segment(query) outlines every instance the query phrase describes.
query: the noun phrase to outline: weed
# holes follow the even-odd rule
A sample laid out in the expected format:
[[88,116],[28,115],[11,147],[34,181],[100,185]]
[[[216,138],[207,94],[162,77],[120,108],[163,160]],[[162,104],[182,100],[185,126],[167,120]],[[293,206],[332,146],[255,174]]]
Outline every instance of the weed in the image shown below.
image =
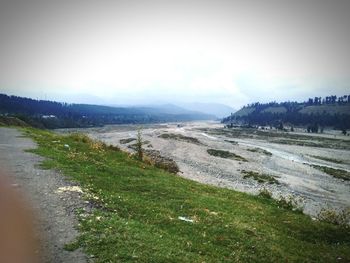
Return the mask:
[[25,122],[17,117],[5,116],[0,115],[0,126],[4,126],[23,127],[28,127],[29,125]]
[[261,153],[268,156],[272,156],[272,153],[266,150],[259,148],[249,148],[251,149],[246,149],[251,152],[256,152]]
[[143,146],[142,135],[142,131],[140,127],[137,131],[137,136],[135,145],[137,156],[139,160],[143,160],[143,151],[142,144]]
[[347,227],[349,227],[350,221],[350,208],[346,208],[339,210],[337,210],[329,208],[322,208],[318,214],[317,213],[316,219],[320,221],[342,226]]
[[171,173],[175,174],[179,172],[180,171],[178,166],[174,160],[173,159],[162,156],[159,151],[155,150],[146,150],[145,153],[143,160],[146,163],[158,168],[160,168]]
[[273,176],[268,174],[258,173],[259,172],[248,171],[242,170],[241,173],[245,175],[243,177],[244,179],[249,178],[251,178],[255,180],[260,183],[277,184],[279,184],[278,180]]
[[234,145],[238,145],[238,142],[230,140],[225,140],[223,141],[228,142]]
[[80,246],[79,242],[75,241],[71,243],[69,243],[64,245],[64,250],[69,251],[74,251],[78,249],[81,245]]
[[126,144],[136,140],[136,138],[127,138],[125,139],[121,139],[119,142],[122,144]]
[[71,133],[70,135],[69,133],[70,139],[71,137],[74,141],[79,142],[88,143],[92,143],[93,141],[90,137],[85,134],[81,133]]
[[310,155],[311,157],[322,160],[330,162],[340,164],[345,162],[342,161],[337,159],[325,157],[324,156],[320,156]]
[[281,196],[277,201],[277,204],[282,208],[294,211],[301,212],[303,211],[302,200],[291,195],[290,195],[286,197]]
[[341,139],[331,138],[326,138],[309,135],[304,135],[289,133],[283,133],[271,131],[266,131],[258,130],[250,128],[241,128],[223,129],[217,128],[213,129],[207,128],[197,129],[213,135],[223,135],[227,137],[234,138],[251,138],[256,139],[265,140],[272,143],[284,144],[304,146],[318,147],[323,148],[346,149],[350,150],[350,141]]
[[268,189],[264,188],[259,192],[258,196],[268,199],[272,199],[272,194]]
[[114,151],[121,151],[121,149],[117,146],[110,144],[109,146],[108,144],[108,149]]
[[225,158],[240,161],[247,162],[247,160],[243,157],[234,153],[227,151],[223,150],[211,149],[207,149],[208,154],[209,154],[216,157]]
[[350,174],[348,171],[340,169],[337,169],[325,166],[315,165],[311,165],[312,167],[330,175],[336,178],[342,179],[345,180],[350,180]]
[[157,137],[165,139],[172,139],[187,142],[199,145],[202,145],[202,143],[196,138],[191,137],[182,135],[180,134],[175,134],[169,133],[167,134],[162,134]]

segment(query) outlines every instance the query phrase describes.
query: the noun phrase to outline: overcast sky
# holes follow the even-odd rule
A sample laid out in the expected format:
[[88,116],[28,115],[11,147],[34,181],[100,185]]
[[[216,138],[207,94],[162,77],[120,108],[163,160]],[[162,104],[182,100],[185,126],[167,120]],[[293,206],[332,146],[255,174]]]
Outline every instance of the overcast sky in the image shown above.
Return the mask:
[[340,95],[350,93],[350,1],[295,0],[291,1],[276,0],[202,1],[152,1],[58,0],[32,1],[0,0],[0,92],[43,99],[72,100],[84,100],[90,102],[103,102],[111,104],[141,104],[159,102],[214,102],[223,103],[237,108],[247,103],[258,101],[304,100],[311,96]]

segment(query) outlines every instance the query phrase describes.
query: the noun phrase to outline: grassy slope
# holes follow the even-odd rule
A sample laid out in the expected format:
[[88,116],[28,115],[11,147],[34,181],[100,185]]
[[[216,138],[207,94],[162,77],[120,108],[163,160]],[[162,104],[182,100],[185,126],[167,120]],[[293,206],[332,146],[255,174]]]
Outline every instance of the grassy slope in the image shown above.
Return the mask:
[[287,109],[283,106],[279,106],[277,107],[269,107],[261,111],[263,113],[275,113],[277,114],[282,113],[286,113],[287,111]]
[[[69,247],[83,246],[87,253],[95,256],[96,262],[124,262],[128,261],[145,262],[346,262],[350,261],[350,230],[325,223],[312,221],[308,216],[278,207],[274,201],[229,190],[204,185],[178,177],[129,158],[126,153],[108,148],[101,144],[73,136],[65,137],[38,130],[26,129],[27,134],[36,140],[39,146],[34,152],[50,159],[43,163],[43,167],[59,169],[95,196],[96,208],[92,214],[81,214],[80,227],[81,235],[78,241]],[[185,222],[178,219],[179,215],[194,219],[194,223]],[[71,145],[69,150],[64,144]]]
[[[300,108],[299,113],[304,114],[322,114],[326,112],[332,115],[337,114],[350,114],[350,105],[348,104],[341,105],[337,104],[331,104],[327,105],[316,105],[308,106],[306,105]],[[261,113],[284,113],[288,110],[283,106],[271,106],[261,111]],[[242,108],[236,112],[235,111],[234,116],[238,117],[242,117],[247,116],[253,112],[255,111],[255,107],[245,107],[247,108]]]
[[324,111],[332,115],[333,114],[350,114],[350,105],[348,104],[340,105],[336,104],[333,104],[329,105],[319,105],[307,106],[305,107],[301,110],[298,112],[305,114],[318,114],[316,113],[322,114]]
[[28,127],[29,125],[23,121],[15,117],[1,116],[0,114],[0,126],[11,126],[24,127]]
[[247,116],[252,113],[255,109],[254,107],[245,107],[247,108],[242,108],[236,112],[235,111],[234,116]]

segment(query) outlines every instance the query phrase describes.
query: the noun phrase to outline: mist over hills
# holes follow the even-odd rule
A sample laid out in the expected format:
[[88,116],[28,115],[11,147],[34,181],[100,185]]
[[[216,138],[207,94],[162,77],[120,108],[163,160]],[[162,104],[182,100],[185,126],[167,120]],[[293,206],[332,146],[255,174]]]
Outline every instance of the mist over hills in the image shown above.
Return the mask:
[[198,111],[203,113],[210,114],[217,116],[219,118],[223,118],[238,110],[223,104],[217,103],[204,103],[194,102],[192,103],[178,103],[178,105],[186,109],[191,110]]
[[71,104],[59,102],[43,100],[38,100],[15,96],[9,96],[5,94],[0,94],[0,114],[8,116],[14,116],[27,123],[35,127],[48,128],[92,127],[93,126],[99,126],[107,124],[136,124],[149,123],[172,122],[184,121],[205,120],[212,120],[216,118],[214,115],[207,114],[195,111],[192,111],[170,104],[151,107],[116,107],[99,105],[85,104]]
[[350,129],[350,95],[337,96],[331,95],[332,96],[310,98],[304,102],[283,102],[279,103],[275,102],[265,103],[259,103],[259,102],[246,105],[233,114],[223,119],[223,122],[228,124],[270,126],[283,129],[283,125],[294,126],[302,126],[307,127],[308,131],[317,132],[325,127],[330,127],[346,131],[346,129]]
[[175,103],[164,103],[144,105],[132,106],[125,106],[123,107],[137,108],[150,109],[163,112],[163,113],[178,114],[198,113],[210,115],[214,118],[221,119],[232,113],[236,111],[236,109],[226,105],[218,103],[203,103],[197,102],[187,103],[177,102]]

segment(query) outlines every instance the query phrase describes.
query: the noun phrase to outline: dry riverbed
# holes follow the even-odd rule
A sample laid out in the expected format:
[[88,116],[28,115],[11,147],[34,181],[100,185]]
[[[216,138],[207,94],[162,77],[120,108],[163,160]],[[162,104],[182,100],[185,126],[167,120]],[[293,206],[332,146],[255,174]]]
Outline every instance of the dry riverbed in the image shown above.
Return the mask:
[[[316,136],[305,133],[291,133],[272,131],[264,131],[237,129],[224,129],[222,124],[215,122],[192,122],[194,123],[144,125],[142,131],[143,140],[146,141],[144,148],[158,150],[164,156],[175,160],[180,169],[179,175],[196,181],[255,194],[265,188],[272,192],[275,198],[292,196],[298,199],[304,207],[304,212],[315,216],[321,208],[334,208],[338,209],[350,207],[350,181],[327,174],[323,169],[317,169],[317,166],[340,170],[346,179],[350,172],[350,142],[349,137],[340,135],[326,134]],[[82,129],[78,131],[88,134],[92,137],[120,147],[125,150],[132,151],[131,147],[136,141],[131,138],[136,138],[138,126],[132,125],[112,125],[99,128]],[[77,130],[67,129],[59,132],[71,132]]]

